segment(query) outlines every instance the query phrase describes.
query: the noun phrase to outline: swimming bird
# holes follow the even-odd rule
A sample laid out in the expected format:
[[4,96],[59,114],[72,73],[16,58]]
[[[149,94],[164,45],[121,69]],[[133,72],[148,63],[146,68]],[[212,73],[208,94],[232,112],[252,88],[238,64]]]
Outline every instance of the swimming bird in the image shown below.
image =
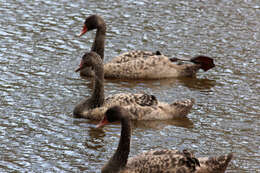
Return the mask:
[[115,105],[119,105],[130,111],[132,120],[162,120],[171,119],[179,117],[184,117],[188,114],[192,107],[194,103],[194,99],[190,99],[180,100],[174,102],[170,104],[163,102],[158,101],[156,97],[152,95],[144,93],[134,93],[136,94],[128,93],[120,93],[113,95],[111,95],[105,98],[104,93],[104,75],[103,62],[101,58],[97,53],[93,52],[88,52],[82,57],[81,66],[75,71],[80,71],[80,69],[87,67],[91,67],[94,72],[94,82],[93,91],[90,97],[81,101],[74,109],[73,113],[74,117],[91,119],[94,120],[98,120],[102,119],[106,110],[110,107]]
[[96,127],[101,127],[109,123],[117,122],[121,122],[121,134],[119,142],[117,149],[113,155],[107,163],[103,167],[101,171],[103,173],[160,173],[224,173],[227,167],[233,156],[232,153],[226,155],[211,157],[196,158],[193,153],[187,150],[180,151],[176,150],[155,150],[149,151],[128,159],[129,151],[130,153],[131,129],[131,124],[129,112],[123,108],[118,106],[114,106],[107,110],[103,119]]
[[[206,71],[214,67],[215,67],[213,59],[206,56],[198,56],[186,61],[193,62],[189,64],[188,63],[184,64],[176,63],[175,62],[181,60],[177,58],[169,58],[163,55],[158,51],[153,52],[137,50],[124,53],[114,58],[109,62],[104,65],[104,77],[107,78],[133,79],[160,79],[167,78],[180,77],[195,76],[199,69]],[[80,36],[84,35],[87,32],[96,29],[96,35],[91,50],[99,54],[102,59],[104,59],[105,38],[106,32],[106,24],[102,17],[96,15],[92,15],[87,17],[84,23],[83,29],[79,35]],[[86,69],[81,69],[80,74],[83,76],[93,76],[93,73],[90,68],[84,68]]]

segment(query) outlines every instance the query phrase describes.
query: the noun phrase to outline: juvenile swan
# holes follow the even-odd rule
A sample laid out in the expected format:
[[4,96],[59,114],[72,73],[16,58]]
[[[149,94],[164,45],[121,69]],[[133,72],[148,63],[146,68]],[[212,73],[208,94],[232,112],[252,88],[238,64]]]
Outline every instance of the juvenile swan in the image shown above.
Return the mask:
[[[163,55],[159,51],[155,52],[143,51],[138,50],[124,53],[118,56],[113,59],[108,63],[104,65],[104,77],[107,78],[135,79],[157,79],[179,77],[195,76],[198,70],[202,69],[206,71],[214,67],[213,59],[205,56],[199,56],[195,57],[188,61],[193,62],[189,64],[176,64],[177,58],[169,58]],[[96,15],[92,15],[86,18],[83,28],[79,36],[83,35],[88,31],[96,29],[96,35],[91,50],[97,53],[104,59],[105,36],[106,32],[106,25],[104,20],[100,16]],[[90,68],[80,69],[80,74],[83,76],[93,76],[93,73]]]
[[130,150],[131,128],[131,124],[130,117],[128,111],[118,106],[114,106],[106,111],[105,115],[103,119],[99,124],[98,127],[100,127],[108,123],[121,122],[121,134],[119,142],[117,149],[114,154],[110,159],[103,167],[101,172],[104,173],[169,173],[224,173],[228,165],[231,160],[233,155],[231,154],[221,156],[213,157],[196,158],[193,153],[187,150],[180,151],[176,150],[161,150],[149,151],[144,153],[128,159],[128,157]]
[[171,119],[177,117],[185,117],[189,112],[193,105],[194,101],[192,98],[191,100],[187,99],[183,101],[177,101],[170,104],[162,102],[159,102],[155,96],[147,94],[138,94],[124,93],[112,95],[106,98],[105,99],[104,92],[104,73],[102,60],[98,54],[94,52],[88,52],[82,57],[82,61],[79,68],[75,71],[80,71],[80,69],[87,67],[91,67],[94,72],[94,84],[93,91],[91,97],[81,101],[74,109],[73,113],[75,117],[82,118],[86,118],[95,120],[99,120],[103,118],[105,111],[110,107],[114,105],[118,105],[123,106],[130,111],[130,118],[134,120],[160,120]]

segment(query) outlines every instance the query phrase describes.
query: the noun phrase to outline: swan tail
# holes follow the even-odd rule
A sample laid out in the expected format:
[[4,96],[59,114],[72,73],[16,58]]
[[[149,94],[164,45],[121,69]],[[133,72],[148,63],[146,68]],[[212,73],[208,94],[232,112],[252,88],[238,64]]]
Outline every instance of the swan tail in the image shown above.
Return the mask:
[[162,54],[158,49],[155,53],[155,55],[162,55]]
[[172,107],[173,113],[172,111],[173,118],[182,118],[187,116],[187,115],[190,111],[192,107],[195,102],[196,101],[192,98],[193,99],[188,99],[177,101],[176,101],[169,105]]
[[196,170],[196,173],[201,173],[207,171],[205,172],[214,173],[224,173],[229,163],[233,157],[233,154],[231,153],[227,154],[229,155],[224,155],[215,157],[203,158],[198,158],[198,159],[200,163],[200,167]]

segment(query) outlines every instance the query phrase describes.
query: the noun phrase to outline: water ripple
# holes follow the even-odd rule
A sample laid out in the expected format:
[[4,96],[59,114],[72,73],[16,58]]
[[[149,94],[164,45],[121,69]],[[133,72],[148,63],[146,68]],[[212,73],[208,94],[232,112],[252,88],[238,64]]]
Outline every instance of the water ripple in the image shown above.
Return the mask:
[[257,1],[217,1],[213,2],[195,1],[157,1],[152,2],[147,0],[137,1],[130,0],[124,1],[62,1],[45,1],[39,0],[31,2],[17,1],[0,1],[0,90],[1,94],[0,105],[0,149],[1,153],[0,166],[0,172],[98,172],[102,166],[110,157],[116,148],[120,134],[120,125],[114,125],[101,129],[94,129],[96,122],[72,119],[72,110],[78,101],[90,95],[92,82],[83,80],[74,72],[84,52],[90,50],[95,33],[91,32],[80,38],[76,36],[80,31],[86,16],[94,13],[102,15],[107,23],[107,35],[105,55],[105,63],[121,52],[138,49],[154,51],[158,50],[171,57],[190,58],[197,55],[202,54],[214,57],[217,67],[207,73],[199,73],[198,79],[176,79],[157,81],[129,81],[105,80],[105,90],[107,95],[122,92],[138,92],[143,91],[154,94],[161,100],[168,102],[184,98],[196,98],[196,103],[187,120],[167,122],[151,122],[149,127],[146,123],[135,124],[132,139],[131,156],[146,150],[164,148],[180,149],[189,148],[195,151],[196,155],[201,156],[234,152],[236,157],[228,169],[229,172],[255,172],[260,169],[259,152],[260,138],[259,103],[260,79],[259,68],[260,61],[259,42],[260,38],[259,31],[259,5]]

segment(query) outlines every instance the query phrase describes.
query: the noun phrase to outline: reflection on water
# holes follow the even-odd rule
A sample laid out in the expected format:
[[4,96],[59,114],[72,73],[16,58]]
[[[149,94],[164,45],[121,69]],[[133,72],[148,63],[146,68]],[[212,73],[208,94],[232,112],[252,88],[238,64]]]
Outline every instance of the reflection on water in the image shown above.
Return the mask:
[[149,129],[153,129],[160,130],[166,127],[171,125],[179,127],[191,128],[193,127],[193,123],[190,119],[186,118],[182,118],[180,119],[176,119],[164,121],[136,121],[132,123],[132,125],[134,128]]
[[204,79],[202,78],[181,78],[183,79],[179,79],[180,83],[185,86],[192,89],[197,90],[195,89],[203,91],[204,90],[208,90],[215,86],[216,84],[216,80],[209,79],[205,78]]
[[160,100],[170,102],[177,99],[193,98],[197,101],[187,119],[158,122],[142,122],[134,123],[130,157],[146,150],[161,148],[169,148],[178,149],[191,148],[199,156],[224,154],[228,152],[235,152],[235,157],[227,172],[257,172],[260,168],[260,152],[259,87],[260,75],[259,71],[260,57],[259,46],[260,34],[260,7],[258,1],[216,1],[212,2],[200,1],[152,1],[144,0],[110,1],[44,1],[40,0],[29,2],[9,0],[11,1],[0,1],[0,111],[0,172],[98,172],[102,166],[110,157],[117,146],[120,134],[120,127],[117,123],[102,129],[95,129],[96,122],[72,118],[72,110],[78,101],[90,95],[92,87],[92,79],[83,80],[74,70],[78,65],[83,54],[90,49],[95,33],[88,33],[86,37],[80,39],[76,36],[82,28],[85,17],[91,14],[101,14],[107,22],[107,36],[105,54],[105,63],[118,54],[131,50],[143,50],[154,51],[158,50],[170,57],[190,58],[199,55],[206,55],[215,58],[216,67],[208,72],[200,72],[196,78],[170,79],[154,81],[139,81],[105,80],[105,89],[106,95],[121,92],[145,92],[153,94]]

